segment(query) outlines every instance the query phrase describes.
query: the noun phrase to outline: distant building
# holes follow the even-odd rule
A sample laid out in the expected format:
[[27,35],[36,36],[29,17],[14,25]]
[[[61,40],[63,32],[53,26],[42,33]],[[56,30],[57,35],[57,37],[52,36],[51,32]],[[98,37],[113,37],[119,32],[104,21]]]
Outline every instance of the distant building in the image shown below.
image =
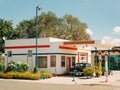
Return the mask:
[[[107,50],[108,54],[108,69],[111,70],[120,70],[120,46],[112,46],[107,48],[101,49],[102,53],[102,66],[105,67],[105,53]],[[98,51],[100,48],[99,46],[96,51],[95,49],[93,50],[91,50],[91,60],[94,65],[98,64]],[[105,47],[108,45],[104,44],[107,45]]]

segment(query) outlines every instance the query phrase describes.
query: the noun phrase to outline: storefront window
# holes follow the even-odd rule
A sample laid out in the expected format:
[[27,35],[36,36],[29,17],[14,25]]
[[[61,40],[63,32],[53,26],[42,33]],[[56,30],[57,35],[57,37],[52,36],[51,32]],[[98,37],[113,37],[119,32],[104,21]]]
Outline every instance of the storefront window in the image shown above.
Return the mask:
[[65,67],[65,56],[61,56],[61,67]]
[[47,56],[42,56],[38,57],[38,67],[41,68],[47,68]]
[[81,62],[86,62],[86,54],[84,53],[80,53],[80,58]]
[[50,56],[50,66],[52,67],[56,67],[56,56]]

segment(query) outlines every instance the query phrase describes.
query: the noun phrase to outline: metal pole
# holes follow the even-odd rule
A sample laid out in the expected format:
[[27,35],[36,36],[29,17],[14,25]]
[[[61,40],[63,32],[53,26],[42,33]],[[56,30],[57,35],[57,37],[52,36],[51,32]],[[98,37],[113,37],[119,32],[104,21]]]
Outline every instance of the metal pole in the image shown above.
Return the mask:
[[95,76],[97,77],[98,76],[97,73],[97,47],[95,47],[95,62],[94,60],[95,64]]
[[77,70],[74,70],[73,73],[73,78],[72,82],[75,82],[75,75]]
[[36,66],[38,66],[38,11],[42,9],[43,8],[39,7],[39,4],[36,8]]
[[36,66],[38,66],[38,5],[36,8]]
[[108,72],[110,69],[110,49],[108,49]]
[[95,66],[97,66],[97,47],[95,47]]

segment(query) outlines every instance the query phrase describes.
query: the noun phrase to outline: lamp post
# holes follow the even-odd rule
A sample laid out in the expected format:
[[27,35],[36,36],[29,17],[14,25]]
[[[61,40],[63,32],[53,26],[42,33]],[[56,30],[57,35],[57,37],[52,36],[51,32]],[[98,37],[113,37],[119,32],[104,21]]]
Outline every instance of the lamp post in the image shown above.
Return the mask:
[[77,70],[74,70],[73,73],[73,78],[72,82],[75,82],[75,75]]
[[97,47],[95,47],[95,66],[97,66]]
[[42,9],[38,6],[40,5],[36,6],[36,64],[38,67],[38,11]]
[[108,49],[108,72],[110,69],[110,49]]

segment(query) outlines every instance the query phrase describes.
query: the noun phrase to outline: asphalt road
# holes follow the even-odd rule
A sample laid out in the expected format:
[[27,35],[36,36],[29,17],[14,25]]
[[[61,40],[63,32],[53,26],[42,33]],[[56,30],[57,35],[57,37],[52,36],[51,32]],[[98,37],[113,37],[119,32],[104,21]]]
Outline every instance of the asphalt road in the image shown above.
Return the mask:
[[76,85],[78,84],[70,85],[56,84],[49,84],[34,82],[28,82],[20,81],[6,80],[0,80],[0,90],[120,90],[120,86],[116,86],[106,85]]

